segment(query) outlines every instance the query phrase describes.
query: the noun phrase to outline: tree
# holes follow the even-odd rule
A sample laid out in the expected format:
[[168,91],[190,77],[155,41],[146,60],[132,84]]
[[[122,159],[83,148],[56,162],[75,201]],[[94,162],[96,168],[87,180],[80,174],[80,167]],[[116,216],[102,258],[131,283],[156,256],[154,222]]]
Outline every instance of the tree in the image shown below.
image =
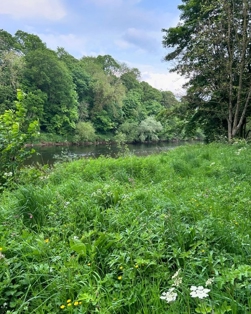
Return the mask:
[[[122,113],[123,100],[125,96],[125,88],[119,79],[115,75],[110,73],[110,69],[108,72],[104,70],[104,66],[102,62],[100,62],[108,59],[106,58],[102,59],[99,55],[99,59],[92,57],[85,57],[80,60],[84,70],[91,76],[91,80],[89,84],[89,106],[90,118],[93,124],[98,131],[102,133],[109,131],[113,131],[117,128],[118,124],[122,122]],[[112,60],[109,57],[108,60]]]
[[95,130],[91,122],[78,122],[76,126],[76,138],[79,142],[79,140],[86,141],[94,141],[96,138]]
[[155,118],[153,117],[148,117],[144,120],[140,122],[138,129],[139,133],[139,138],[141,142],[143,142],[147,140],[151,141],[155,141],[159,140],[158,134],[163,128],[160,122],[155,120]]
[[43,107],[43,116],[41,119],[41,129],[49,132],[63,134],[70,133],[75,130],[75,123],[78,119],[78,107],[77,96],[71,74],[63,62],[59,61],[56,53],[48,49],[38,49],[29,52],[25,57],[26,64],[23,83],[26,89],[33,92],[38,95],[37,89],[46,95]]
[[15,110],[6,110],[0,117],[0,183],[3,185],[12,180],[16,177],[18,169],[22,166],[23,162],[27,159],[34,150],[29,150],[25,148],[25,143],[32,140],[37,134],[38,128],[38,120],[27,121],[27,111],[23,105],[23,101],[25,97],[24,93],[20,90],[17,90],[17,101],[15,102],[16,108]]
[[194,111],[193,120],[199,119],[202,126],[209,124],[212,130],[225,130],[229,141],[242,133],[247,117],[250,113],[251,93],[251,35],[251,25],[250,21],[251,15],[251,1],[245,0],[183,0],[183,4],[178,7],[182,11],[181,22],[177,27],[163,30],[165,34],[163,40],[164,48],[176,48],[165,56],[165,61],[176,60],[177,64],[172,70],[186,76],[190,80],[187,84],[188,90],[186,99],[190,105],[190,110]]
[[14,37],[10,34],[4,30],[0,30],[0,114],[5,112],[5,110],[13,108],[13,103],[15,99],[16,89],[20,87],[24,66],[24,62],[23,58],[20,54],[16,49],[16,42]]
[[33,51],[39,49],[41,50],[46,49],[46,44],[42,42],[42,40],[36,35],[27,33],[23,31],[19,30],[15,33],[14,40],[15,38],[15,45],[16,49],[26,55],[28,52]]

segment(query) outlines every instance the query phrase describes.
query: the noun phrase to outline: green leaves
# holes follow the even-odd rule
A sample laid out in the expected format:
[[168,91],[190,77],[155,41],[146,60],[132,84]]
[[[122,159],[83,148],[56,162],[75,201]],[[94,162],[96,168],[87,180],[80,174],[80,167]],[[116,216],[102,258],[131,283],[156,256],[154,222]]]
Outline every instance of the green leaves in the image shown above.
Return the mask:
[[[27,112],[23,105],[23,100],[25,97],[24,93],[18,89],[17,92],[16,110],[6,110],[4,114],[0,115],[0,182],[4,185],[11,181],[14,183],[17,172],[22,165],[26,158],[28,158],[32,150],[25,149],[25,143],[32,140],[37,134],[38,128],[38,121],[30,121],[30,124],[26,120],[26,114]],[[8,173],[8,176],[5,174]]]

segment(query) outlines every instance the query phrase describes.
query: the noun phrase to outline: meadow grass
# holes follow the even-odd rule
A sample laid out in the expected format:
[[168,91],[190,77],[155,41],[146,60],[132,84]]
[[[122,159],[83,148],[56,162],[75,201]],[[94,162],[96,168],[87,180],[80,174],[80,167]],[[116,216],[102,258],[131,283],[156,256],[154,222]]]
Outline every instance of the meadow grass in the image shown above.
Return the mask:
[[[0,313],[35,313],[39,314],[74,313],[130,314],[199,313],[251,313],[250,291],[251,287],[251,170],[250,147],[243,142],[232,145],[217,144],[185,146],[163,153],[146,157],[127,156],[115,159],[102,157],[95,159],[84,159],[67,163],[59,163],[45,174],[33,168],[24,170],[17,189],[2,193],[0,203]],[[202,286],[200,292],[191,293],[191,286]]]

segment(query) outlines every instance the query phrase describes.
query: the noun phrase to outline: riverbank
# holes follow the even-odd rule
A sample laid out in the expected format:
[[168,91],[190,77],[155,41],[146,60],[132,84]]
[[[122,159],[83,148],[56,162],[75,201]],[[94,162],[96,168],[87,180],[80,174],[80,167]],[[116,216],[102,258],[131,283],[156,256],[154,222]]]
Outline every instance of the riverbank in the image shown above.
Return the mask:
[[250,188],[251,168],[249,162],[251,147],[242,142],[235,145],[219,144],[184,146],[156,155],[145,157],[130,156],[116,159],[101,157],[97,159],[82,159],[74,162],[58,164],[53,169],[24,169],[18,189],[3,193],[0,202],[0,222],[1,237],[0,250],[1,274],[0,289],[1,293],[0,312],[35,313],[82,313],[125,314],[146,313],[150,314],[205,313],[251,313],[250,288],[251,267],[250,263],[251,249]]

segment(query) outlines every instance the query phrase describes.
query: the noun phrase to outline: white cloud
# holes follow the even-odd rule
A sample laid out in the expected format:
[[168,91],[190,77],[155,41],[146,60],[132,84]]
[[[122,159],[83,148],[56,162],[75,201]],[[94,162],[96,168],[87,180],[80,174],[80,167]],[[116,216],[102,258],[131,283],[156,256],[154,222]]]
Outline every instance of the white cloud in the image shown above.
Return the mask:
[[0,4],[0,14],[6,14],[18,19],[27,18],[44,18],[50,20],[57,20],[61,19],[66,15],[66,11],[59,0],[2,0]]
[[168,73],[170,72],[165,73],[157,72],[149,70],[147,71],[142,71],[141,74],[142,80],[146,81],[147,82],[152,86],[160,90],[167,91],[172,91],[175,96],[180,97],[184,95],[186,90],[182,88],[182,85],[186,83],[186,81],[184,77],[182,77],[176,73]]

